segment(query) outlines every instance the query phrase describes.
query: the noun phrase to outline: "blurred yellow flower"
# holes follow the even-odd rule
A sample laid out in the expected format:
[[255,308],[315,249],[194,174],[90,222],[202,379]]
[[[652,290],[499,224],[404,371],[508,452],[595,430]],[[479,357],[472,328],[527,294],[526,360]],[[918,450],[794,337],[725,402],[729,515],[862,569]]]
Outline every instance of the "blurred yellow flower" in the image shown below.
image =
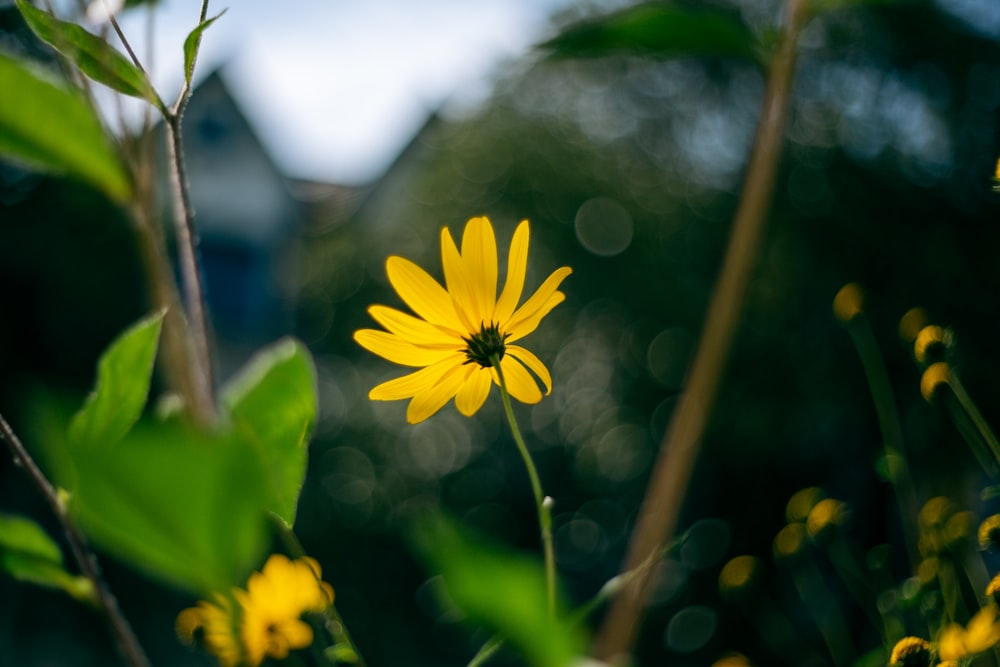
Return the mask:
[[986,518],[980,525],[978,531],[978,539],[980,547],[983,550],[1000,545],[1000,514],[995,514]]
[[892,651],[889,663],[891,667],[899,667],[922,664],[928,664],[930,655],[930,644],[925,640],[918,637],[909,636],[903,638],[897,642]]
[[758,569],[758,560],[754,556],[742,555],[734,558],[727,562],[720,573],[719,580],[719,585],[721,592],[726,593],[736,592],[751,583]]
[[749,660],[743,655],[738,653],[734,653],[725,656],[712,663],[712,667],[751,667]]
[[997,618],[998,610],[995,605],[990,604],[978,611],[969,622],[965,628],[954,622],[943,630],[938,640],[938,655],[941,661],[947,661],[952,660],[959,661],[972,657],[993,647],[1000,641],[1000,619]]
[[312,628],[300,618],[306,612],[322,612],[333,600],[333,588],[320,580],[321,573],[318,563],[310,558],[291,560],[279,553],[270,557],[261,572],[252,574],[248,581],[246,591],[238,590],[235,594],[242,608],[241,635],[245,650],[245,661],[252,666],[259,665],[265,656],[280,659],[287,657],[290,650],[304,648],[310,645],[313,639]]
[[396,292],[417,317],[386,306],[372,305],[368,313],[387,331],[364,329],[355,332],[354,339],[366,349],[390,361],[421,369],[373,387],[368,396],[373,400],[408,400],[407,421],[414,424],[429,418],[454,397],[458,411],[470,417],[484,404],[492,384],[500,384],[493,361],[498,361],[509,393],[523,403],[536,404],[543,396],[536,377],[544,386],[546,395],[551,391],[551,376],[545,365],[530,351],[512,343],[532,333],[548,313],[566,298],[557,288],[572,270],[564,266],[553,272],[527,301],[517,308],[524,286],[529,242],[529,222],[521,222],[512,239],[504,288],[497,297],[498,267],[497,247],[493,227],[486,217],[471,218],[465,226],[460,252],[447,228],[441,230],[441,252],[446,289],[415,263],[394,255],[385,262],[388,278]]
[[215,655],[223,667],[233,667],[240,662],[242,654],[241,644],[236,631],[236,620],[232,600],[217,596],[214,601],[199,601],[197,606],[183,610],[176,619],[175,626],[177,633],[181,640],[188,644],[194,644],[197,638],[205,649]]
[[824,493],[819,487],[808,487],[799,490],[791,496],[786,506],[786,518],[790,522],[804,521],[814,506],[824,497]]
[[807,531],[811,537],[818,538],[831,527],[843,524],[847,516],[847,507],[845,503],[831,498],[827,498],[818,502],[810,511],[806,520]]
[[932,400],[937,390],[940,386],[948,384],[950,380],[950,370],[949,365],[945,362],[936,362],[927,368],[922,375],[920,386],[923,397],[928,401]]
[[777,558],[787,558],[796,555],[802,549],[806,535],[806,529],[804,524],[800,523],[790,523],[780,530],[776,536],[773,545],[774,553]]
[[951,343],[951,334],[941,326],[935,325],[927,325],[920,329],[914,343],[914,356],[917,362],[923,364],[928,362],[933,356],[941,354],[944,348],[947,348]]
[[329,584],[321,581],[321,571],[317,562],[309,557],[293,560],[276,553],[269,557],[261,571],[251,574],[246,589],[234,589],[232,598],[216,597],[215,601],[200,601],[196,607],[186,609],[179,614],[176,623],[178,635],[187,643],[192,643],[199,636],[204,648],[216,656],[223,667],[242,665],[256,667],[267,657],[283,659],[293,650],[308,647],[313,641],[312,628],[301,617],[308,612],[322,613],[333,601],[333,591]]
[[842,322],[847,323],[863,313],[864,307],[864,290],[856,283],[848,283],[841,288],[836,295],[833,302],[833,310],[836,318]]

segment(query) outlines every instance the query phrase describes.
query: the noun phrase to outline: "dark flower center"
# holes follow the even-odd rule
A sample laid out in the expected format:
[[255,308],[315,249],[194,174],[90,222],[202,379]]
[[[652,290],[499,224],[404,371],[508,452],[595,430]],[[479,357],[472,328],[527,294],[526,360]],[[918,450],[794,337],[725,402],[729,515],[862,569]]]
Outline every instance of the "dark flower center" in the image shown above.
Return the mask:
[[505,340],[511,334],[501,334],[498,324],[492,323],[488,326],[482,323],[480,332],[463,339],[467,344],[465,351],[467,359],[464,363],[477,363],[484,368],[493,366],[493,356],[498,361],[503,358],[505,351]]

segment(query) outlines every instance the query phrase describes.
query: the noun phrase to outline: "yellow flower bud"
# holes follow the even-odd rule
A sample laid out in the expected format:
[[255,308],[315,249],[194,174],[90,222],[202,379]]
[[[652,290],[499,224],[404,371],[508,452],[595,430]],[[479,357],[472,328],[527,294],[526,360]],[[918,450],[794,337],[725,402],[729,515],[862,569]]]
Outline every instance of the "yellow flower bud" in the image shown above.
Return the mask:
[[913,344],[920,330],[924,328],[928,323],[929,317],[927,313],[923,308],[915,307],[907,311],[900,320],[898,331],[901,340],[909,344]]
[[949,383],[950,373],[950,368],[948,364],[944,362],[936,362],[927,368],[922,375],[920,386],[922,394],[926,401],[931,401],[939,387]]
[[864,303],[864,290],[856,283],[848,283],[841,288],[836,295],[833,302],[833,310],[836,317],[839,321],[846,323],[852,320],[863,313]]
[[734,558],[727,562],[720,573],[719,580],[720,593],[727,594],[737,593],[745,588],[754,580],[758,567],[758,560],[754,556],[742,555]]
[[934,360],[938,360],[943,356],[944,352],[952,343],[952,334],[947,330],[937,325],[928,325],[920,329],[914,342],[914,357],[919,364],[926,364]]
[[808,487],[800,490],[791,496],[786,506],[786,518],[790,522],[804,521],[812,509],[825,495],[823,491],[817,487]]
[[891,667],[928,667],[930,659],[930,646],[928,642],[918,637],[909,636],[902,639],[897,642],[892,651],[889,663]]

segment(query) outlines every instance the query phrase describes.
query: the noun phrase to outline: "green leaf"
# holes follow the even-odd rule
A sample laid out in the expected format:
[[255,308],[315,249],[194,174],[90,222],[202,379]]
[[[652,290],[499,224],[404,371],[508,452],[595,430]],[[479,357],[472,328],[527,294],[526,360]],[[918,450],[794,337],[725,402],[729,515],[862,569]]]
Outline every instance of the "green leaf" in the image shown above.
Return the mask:
[[16,579],[38,585],[62,590],[80,600],[93,603],[94,599],[94,591],[90,581],[85,578],[71,575],[64,569],[61,552],[57,544],[32,520],[18,516],[0,514],[0,568],[6,571]]
[[49,455],[68,459],[54,468],[57,472],[71,466],[69,511],[90,539],[102,549],[157,578],[198,594],[223,591],[241,583],[260,559],[269,539],[261,489],[265,486],[264,472],[254,457],[246,455],[245,443],[227,434],[205,434],[178,422],[142,422],[138,424],[114,447],[85,448],[69,443],[48,442]]
[[61,20],[49,13],[33,6],[26,0],[15,0],[27,24],[38,37],[53,47],[71,61],[87,76],[121,93],[146,100],[159,108],[163,106],[145,74],[104,40],[88,32],[79,25]]
[[139,419],[146,404],[164,314],[162,311],[138,322],[120,335],[108,348],[99,360],[95,388],[69,424],[69,442],[82,447],[110,447],[121,439]]
[[207,28],[225,13],[227,8],[214,17],[206,20],[192,30],[185,40],[184,45],[184,69],[186,82],[190,86],[193,76],[195,64],[200,45],[202,35]]
[[265,491],[270,496],[266,507],[290,526],[294,524],[298,498],[304,480],[307,462],[307,444],[317,413],[315,369],[309,351],[300,343],[292,339],[284,339],[258,353],[222,391],[222,403],[230,412],[235,433],[258,456],[267,477]]
[[618,53],[671,58],[698,56],[735,57],[758,61],[758,42],[752,31],[736,14],[716,9],[694,9],[661,2],[648,2],[593,20],[574,25],[540,46],[559,56],[601,56]]
[[67,174],[96,186],[117,202],[127,202],[131,189],[129,178],[120,159],[113,149],[92,107],[77,94],[54,84],[16,60],[0,52],[0,90],[18,103],[0,104],[0,155],[44,170]]
[[581,631],[558,614],[554,618],[549,614],[544,569],[541,563],[526,556],[505,550],[461,529],[454,522],[439,515],[428,517],[419,525],[415,535],[418,548],[433,570],[442,575],[449,600],[471,618],[504,637],[513,645],[536,667],[566,667],[584,653],[585,641]]

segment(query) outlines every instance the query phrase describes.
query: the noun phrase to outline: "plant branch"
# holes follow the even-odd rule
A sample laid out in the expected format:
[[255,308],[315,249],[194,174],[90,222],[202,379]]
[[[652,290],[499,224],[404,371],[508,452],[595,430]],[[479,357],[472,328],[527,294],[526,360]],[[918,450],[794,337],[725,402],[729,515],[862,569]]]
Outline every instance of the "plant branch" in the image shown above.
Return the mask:
[[[806,18],[805,0],[787,0],[786,20],[780,45],[772,60],[759,124],[742,194],[736,213],[730,240],[718,283],[713,294],[687,386],[681,397],[663,441],[629,546],[624,572],[635,570],[666,543],[675,530],[681,506],[736,330],[771,200],[781,148],[797,53],[797,38]],[[595,641],[593,651],[597,658],[608,662],[625,660],[632,650],[648,594],[649,570],[641,571],[615,598]]]
[[57,491],[47,479],[4,418],[0,414],[0,438],[6,441],[16,464],[23,468],[49,504],[63,528],[72,553],[83,574],[90,582],[96,594],[98,604],[105,614],[117,644],[127,663],[132,667],[149,667],[150,663],[117,603],[116,599],[103,579],[96,557],[89,548],[85,538],[70,517]]
[[166,114],[164,120],[167,136],[167,141],[173,197],[173,214],[185,302],[189,320],[195,365],[194,382],[194,405],[189,406],[197,421],[203,424],[212,423],[215,414],[214,393],[207,321],[200,274],[197,258],[197,235],[194,226],[194,210],[190,197],[182,142],[181,125],[182,116],[179,109]]

